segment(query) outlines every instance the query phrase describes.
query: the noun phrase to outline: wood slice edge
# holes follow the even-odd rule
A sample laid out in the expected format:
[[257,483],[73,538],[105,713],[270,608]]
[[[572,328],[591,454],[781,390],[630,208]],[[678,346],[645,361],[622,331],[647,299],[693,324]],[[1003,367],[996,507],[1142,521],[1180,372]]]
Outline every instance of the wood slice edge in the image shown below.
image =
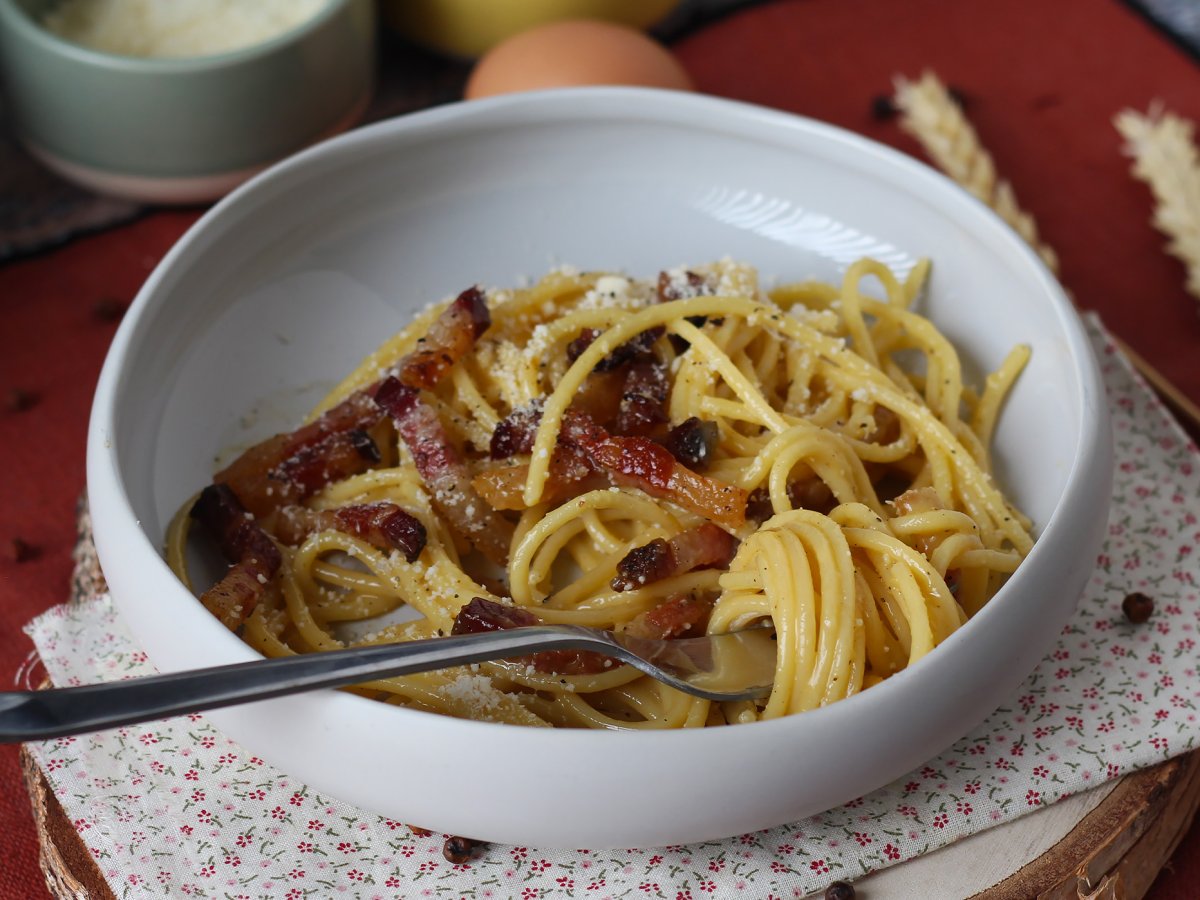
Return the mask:
[[1087,815],[1054,847],[994,886],[978,894],[971,900],[1141,900],[1189,827],[1200,804],[1200,750],[1123,777],[1106,799]]
[[117,900],[75,827],[61,806],[32,755],[23,745],[20,750],[20,762],[30,800],[39,843],[39,866],[44,876],[49,893],[57,900]]

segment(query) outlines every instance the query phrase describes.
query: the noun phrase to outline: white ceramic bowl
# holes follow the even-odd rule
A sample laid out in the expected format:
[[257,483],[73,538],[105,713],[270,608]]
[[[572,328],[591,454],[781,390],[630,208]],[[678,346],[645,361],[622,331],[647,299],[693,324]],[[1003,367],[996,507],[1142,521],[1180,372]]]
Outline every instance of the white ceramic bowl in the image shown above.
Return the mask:
[[485,839],[535,845],[621,847],[691,842],[775,825],[838,805],[896,778],[948,746],[1011,695],[1065,623],[1094,564],[1109,498],[1110,438],[1103,387],[1078,319],[1057,284],[1014,233],[966,193],[918,162],[855,135],[786,114],[700,96],[626,89],[581,89],[454,105],[365,128],[306,151],[253,180],[213,209],[177,244],[146,283],[116,337],[99,383],[89,437],[89,491],[100,559],[123,617],[159,669],[173,670],[249,660],[254,653],[215,621],[172,575],[160,556],[165,524],[179,505],[211,476],[215,457],[232,447],[294,425],[302,411],[419,307],[476,282],[506,286],[563,262],[653,276],[660,268],[732,255],[780,278],[837,277],[849,260],[870,252],[902,270],[918,254],[936,260],[924,309],[960,347],[977,378],[1019,341],[1033,344],[1033,359],[1004,410],[996,442],[999,478],[1035,522],[1040,539],[1020,570],[980,614],[919,664],[858,696],[812,713],[746,726],[673,733],[618,733],[531,729],[438,717],[328,691],[211,713],[212,721],[248,749],[321,791],[406,822]]

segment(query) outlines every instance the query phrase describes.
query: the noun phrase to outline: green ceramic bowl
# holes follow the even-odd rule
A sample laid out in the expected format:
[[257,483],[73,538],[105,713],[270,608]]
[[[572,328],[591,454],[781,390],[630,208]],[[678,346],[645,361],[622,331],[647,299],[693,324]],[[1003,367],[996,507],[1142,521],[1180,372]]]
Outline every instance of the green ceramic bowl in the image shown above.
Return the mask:
[[39,18],[55,0],[0,0],[0,73],[20,136],[31,152],[65,177],[98,191],[149,202],[177,203],[200,202],[217,198],[265,166],[354,123],[365,109],[373,87],[375,12],[372,0],[331,0],[313,18],[277,37],[231,52],[190,58],[154,59],[102,53],[61,39],[39,25]]

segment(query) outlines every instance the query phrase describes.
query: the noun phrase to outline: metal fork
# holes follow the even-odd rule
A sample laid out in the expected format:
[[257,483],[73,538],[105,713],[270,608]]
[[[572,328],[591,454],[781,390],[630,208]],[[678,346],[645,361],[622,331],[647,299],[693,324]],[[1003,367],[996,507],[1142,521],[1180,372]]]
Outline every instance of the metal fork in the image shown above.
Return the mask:
[[713,701],[748,700],[769,694],[775,667],[774,630],[760,627],[720,635],[672,640],[646,639],[574,625],[541,625],[498,631],[298,655],[85,686],[33,691],[0,692],[0,742],[6,743],[62,737],[323,688],[350,685],[381,678],[519,656],[545,650],[591,650],[615,658],[676,689]]

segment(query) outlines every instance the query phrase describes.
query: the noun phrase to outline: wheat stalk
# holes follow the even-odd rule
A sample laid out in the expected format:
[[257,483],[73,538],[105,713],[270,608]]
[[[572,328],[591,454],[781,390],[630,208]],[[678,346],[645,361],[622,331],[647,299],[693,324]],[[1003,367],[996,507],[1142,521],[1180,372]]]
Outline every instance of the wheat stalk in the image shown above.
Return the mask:
[[928,156],[950,177],[991,208],[1034,249],[1053,272],[1058,272],[1058,259],[1053,249],[1040,240],[1036,223],[1032,216],[1020,207],[1011,184],[997,176],[994,162],[960,107],[936,75],[927,71],[915,83],[899,75],[895,80],[894,104],[901,114],[900,125],[920,142]]
[[1145,115],[1127,108],[1115,117],[1114,124],[1126,142],[1124,151],[1133,158],[1132,174],[1149,185],[1156,203],[1152,221],[1155,227],[1169,237],[1167,251],[1181,260],[1187,268],[1187,291],[1200,299],[1200,161],[1193,138],[1193,123],[1154,104]]

